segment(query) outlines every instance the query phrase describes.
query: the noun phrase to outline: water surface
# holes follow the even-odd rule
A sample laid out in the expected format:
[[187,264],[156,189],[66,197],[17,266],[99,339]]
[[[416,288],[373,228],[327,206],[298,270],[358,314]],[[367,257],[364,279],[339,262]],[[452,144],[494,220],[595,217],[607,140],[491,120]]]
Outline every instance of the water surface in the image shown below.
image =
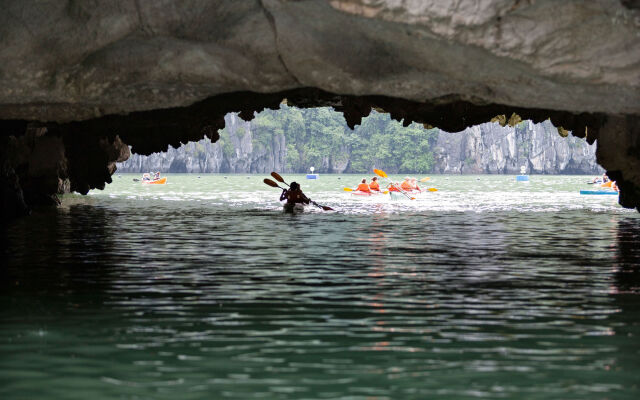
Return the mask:
[[530,183],[516,183],[514,176],[432,176],[428,185],[439,189],[413,201],[390,201],[386,198],[355,199],[341,188],[355,185],[361,176],[322,176],[315,183],[294,175],[311,198],[339,210],[334,213],[314,209],[299,215],[282,214],[277,190],[262,184],[263,175],[169,175],[169,184],[155,187],[133,182],[134,175],[121,175],[104,191],[92,191],[89,196],[68,195],[62,208],[16,221],[4,232],[0,288],[0,399],[64,398],[183,399],[216,398],[245,399],[440,399],[493,398],[634,399],[640,394],[640,306],[640,220],[636,212],[618,207],[615,196],[579,196],[589,177],[563,176],[533,176]]

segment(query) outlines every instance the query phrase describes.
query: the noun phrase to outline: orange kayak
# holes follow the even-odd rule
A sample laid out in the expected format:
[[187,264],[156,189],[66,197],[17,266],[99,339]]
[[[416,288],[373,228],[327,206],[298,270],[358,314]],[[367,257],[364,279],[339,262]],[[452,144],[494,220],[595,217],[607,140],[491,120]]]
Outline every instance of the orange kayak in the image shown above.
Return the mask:
[[167,178],[168,177],[164,177],[159,179],[150,181],[142,181],[142,183],[147,184],[166,184]]

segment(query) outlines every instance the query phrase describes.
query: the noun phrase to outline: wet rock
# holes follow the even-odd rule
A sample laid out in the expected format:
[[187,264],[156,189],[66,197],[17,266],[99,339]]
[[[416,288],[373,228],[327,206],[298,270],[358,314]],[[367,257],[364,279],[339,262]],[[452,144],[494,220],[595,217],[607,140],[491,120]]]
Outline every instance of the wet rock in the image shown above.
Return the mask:
[[495,103],[521,107],[614,114],[640,114],[640,76],[637,65],[640,52],[638,10],[616,2],[546,1],[464,0],[453,3],[433,0],[407,2],[373,0],[283,1],[278,0],[244,1],[136,2],[117,0],[97,5],[85,2],[31,2],[5,0],[0,21],[3,44],[0,51],[0,118],[65,122],[136,111],[185,106],[216,95],[241,91],[271,93],[295,88],[312,87],[347,95],[382,95],[422,102],[471,101],[475,104]]
[[620,191],[619,201],[622,206],[640,210],[640,118],[628,116],[626,117],[609,117],[599,133],[597,154],[599,162],[607,171],[610,178],[616,181]]
[[111,176],[115,170],[115,163],[126,159],[129,155],[129,148],[117,137],[96,137],[62,129],[58,126],[46,127],[34,123],[25,125],[24,132],[11,131],[4,124],[3,136],[4,146],[0,158],[2,169],[0,176],[3,192],[2,220],[6,220],[28,213],[31,208],[39,206],[50,206],[60,204],[59,195],[75,191],[86,194],[89,189],[98,187],[103,188],[105,183],[111,181]]

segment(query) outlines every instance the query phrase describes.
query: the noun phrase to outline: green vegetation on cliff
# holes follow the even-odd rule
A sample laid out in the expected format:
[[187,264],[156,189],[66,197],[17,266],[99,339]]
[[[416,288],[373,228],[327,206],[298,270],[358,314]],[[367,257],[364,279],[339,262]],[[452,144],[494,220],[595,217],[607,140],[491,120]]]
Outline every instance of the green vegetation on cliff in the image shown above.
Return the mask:
[[252,122],[253,138],[253,146],[268,146],[273,136],[283,134],[287,144],[286,161],[286,168],[292,172],[306,172],[310,166],[315,166],[319,171],[357,173],[368,173],[375,167],[383,168],[392,173],[427,173],[433,167],[434,159],[431,148],[437,139],[438,129],[425,130],[422,125],[413,123],[404,128],[400,122],[391,119],[389,115],[373,111],[370,115],[362,120],[362,124],[352,130],[347,126],[342,114],[326,107],[322,108],[300,109],[284,105],[278,110],[266,110],[258,114]]

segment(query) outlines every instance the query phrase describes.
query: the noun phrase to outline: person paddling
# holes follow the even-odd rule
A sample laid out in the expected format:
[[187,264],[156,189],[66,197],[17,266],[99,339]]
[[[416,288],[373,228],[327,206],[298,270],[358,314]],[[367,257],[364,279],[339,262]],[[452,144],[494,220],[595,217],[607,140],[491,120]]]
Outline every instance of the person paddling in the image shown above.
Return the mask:
[[417,191],[420,192],[422,191],[418,185],[417,180],[416,178],[411,178],[410,181],[410,183],[412,187],[412,189]]
[[369,193],[371,192],[370,187],[366,182],[366,178],[363,178],[361,182],[358,186],[356,190],[363,192]]
[[391,183],[387,185],[388,190],[391,192],[400,192],[399,185],[397,182],[391,182]]
[[377,177],[373,177],[371,182],[369,185],[370,190],[372,191],[379,192],[380,190],[379,184],[377,180]]
[[297,182],[291,182],[289,189],[283,189],[282,193],[280,197],[280,201],[286,200],[285,206],[293,206],[296,204],[310,204],[310,199],[301,191],[300,186]]
[[410,179],[409,177],[405,177],[404,181],[401,184],[401,189],[405,191],[409,191],[413,190],[413,188],[411,184]]

